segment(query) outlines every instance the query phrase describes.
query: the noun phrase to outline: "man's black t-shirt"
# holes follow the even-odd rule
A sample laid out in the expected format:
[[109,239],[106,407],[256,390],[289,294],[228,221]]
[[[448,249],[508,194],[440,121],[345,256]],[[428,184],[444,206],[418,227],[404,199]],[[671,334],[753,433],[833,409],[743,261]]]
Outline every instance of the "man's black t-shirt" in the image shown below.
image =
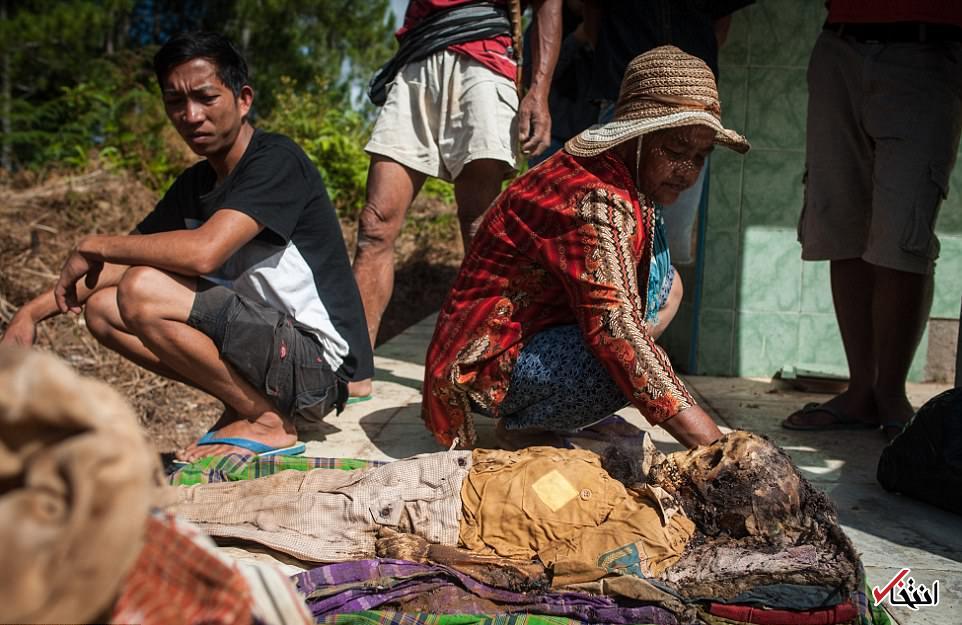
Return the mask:
[[207,161],[201,161],[181,174],[155,208],[136,228],[144,234],[198,227],[221,208],[235,209],[253,218],[265,228],[207,279],[288,314],[313,329],[323,347],[327,363],[346,380],[360,380],[373,376],[373,358],[360,296],[352,274],[340,226],[319,172],[300,148],[286,136],[255,130],[249,146],[231,173],[220,185],[216,185],[216,174]]

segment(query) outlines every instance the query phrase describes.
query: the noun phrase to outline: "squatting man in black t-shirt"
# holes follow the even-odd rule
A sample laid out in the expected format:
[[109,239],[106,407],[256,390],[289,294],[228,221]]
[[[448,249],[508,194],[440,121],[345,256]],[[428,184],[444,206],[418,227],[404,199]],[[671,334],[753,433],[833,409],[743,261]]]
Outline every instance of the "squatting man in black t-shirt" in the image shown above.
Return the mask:
[[0,343],[31,345],[35,341],[37,323],[63,312],[84,313],[88,329],[103,344],[145,368],[206,391],[225,403],[225,413],[206,436],[176,454],[181,461],[192,461],[204,456],[232,452],[288,455],[304,451],[297,439],[294,416],[315,421],[346,402],[349,382],[373,376],[372,352],[361,306],[338,221],[319,174],[302,150],[287,137],[256,130],[247,120],[254,94],[248,82],[247,64],[226,38],[215,33],[192,33],[173,37],[153,58],[168,117],[188,146],[204,160],[186,170],[131,235],[84,237],[68,257],[53,288],[25,304],[12,319]]

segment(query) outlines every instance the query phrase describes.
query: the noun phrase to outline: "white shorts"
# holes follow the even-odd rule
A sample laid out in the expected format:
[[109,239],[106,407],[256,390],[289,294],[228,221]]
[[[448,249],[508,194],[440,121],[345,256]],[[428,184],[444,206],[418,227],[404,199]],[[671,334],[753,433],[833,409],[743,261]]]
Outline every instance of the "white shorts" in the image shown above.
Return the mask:
[[512,81],[464,55],[443,49],[425,59],[405,65],[390,86],[385,104],[377,118],[372,136],[365,149],[369,154],[385,156],[421,173],[448,181],[456,179],[466,164],[476,159],[494,159],[506,163],[506,173],[517,168],[517,126],[518,94]]

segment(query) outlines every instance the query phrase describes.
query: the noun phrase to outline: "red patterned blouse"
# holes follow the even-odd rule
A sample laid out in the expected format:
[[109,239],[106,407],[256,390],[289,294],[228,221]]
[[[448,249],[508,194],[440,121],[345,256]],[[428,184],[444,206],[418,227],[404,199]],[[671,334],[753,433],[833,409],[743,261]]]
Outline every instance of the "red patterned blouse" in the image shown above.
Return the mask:
[[487,213],[441,311],[426,359],[422,417],[439,442],[449,446],[456,436],[464,446],[474,445],[475,435],[469,412],[470,399],[495,416],[507,392],[514,363],[529,339],[544,328],[577,322],[591,350],[651,424],[659,424],[695,402],[674,372],[665,353],[648,334],[644,321],[654,216],[653,204],[638,194],[627,166],[610,151],[585,159],[561,151],[518,179],[499,196]]

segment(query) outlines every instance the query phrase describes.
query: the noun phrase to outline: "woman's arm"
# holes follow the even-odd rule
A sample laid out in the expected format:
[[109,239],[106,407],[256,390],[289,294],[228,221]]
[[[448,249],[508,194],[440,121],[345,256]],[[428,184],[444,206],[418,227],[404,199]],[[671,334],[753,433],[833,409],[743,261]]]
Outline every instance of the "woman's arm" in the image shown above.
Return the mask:
[[649,327],[649,333],[653,338],[657,340],[671,322],[676,314],[680,305],[683,295],[683,286],[681,278],[677,271],[673,271],[672,284],[667,299],[665,303],[659,311],[657,317],[657,323]]

